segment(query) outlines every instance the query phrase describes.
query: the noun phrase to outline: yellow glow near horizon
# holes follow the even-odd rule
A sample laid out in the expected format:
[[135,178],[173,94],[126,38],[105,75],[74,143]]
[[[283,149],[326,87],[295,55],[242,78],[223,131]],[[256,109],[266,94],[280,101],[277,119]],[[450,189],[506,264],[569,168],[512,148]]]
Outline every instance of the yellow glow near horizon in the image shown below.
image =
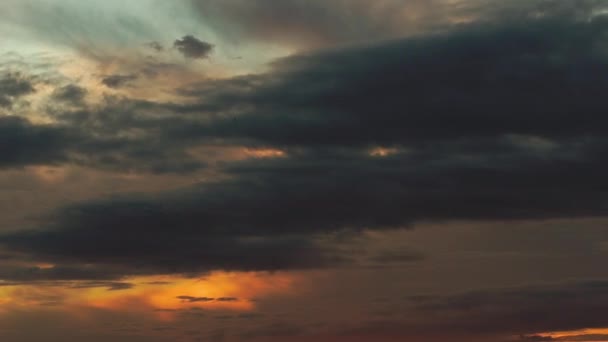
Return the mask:
[[[566,341],[568,340],[568,337],[573,337],[583,335],[608,335],[608,328],[587,328],[583,329],[568,331],[558,331],[539,333],[538,335],[544,336],[548,336],[557,339],[562,339]],[[601,342],[600,340],[596,342]],[[605,340],[608,341],[608,338]]]
[[[106,287],[87,287],[87,282],[57,283],[51,286],[47,284],[19,284],[0,287],[0,315],[3,311],[17,308],[26,309],[43,306],[51,306],[77,313],[80,308],[93,308],[114,311],[139,312],[144,311],[165,310],[157,316],[164,319],[169,319],[167,311],[196,308],[210,310],[249,311],[255,309],[255,300],[269,295],[288,294],[294,291],[295,276],[282,273],[272,273],[214,272],[203,278],[189,278],[174,276],[161,276],[139,277],[121,280],[121,282],[133,284],[133,288],[110,290]],[[212,298],[207,301],[202,300],[196,301],[180,300],[180,295],[196,298]]]

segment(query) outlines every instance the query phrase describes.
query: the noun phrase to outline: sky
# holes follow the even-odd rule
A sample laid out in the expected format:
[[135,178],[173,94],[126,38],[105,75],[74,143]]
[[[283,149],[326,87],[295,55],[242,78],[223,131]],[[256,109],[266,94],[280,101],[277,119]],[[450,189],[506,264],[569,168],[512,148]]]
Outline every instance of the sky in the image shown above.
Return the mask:
[[608,2],[600,0],[103,0],[1,0],[0,9],[0,340],[14,342],[56,341],[367,342],[477,342],[608,341],[608,138],[607,97],[608,85]]

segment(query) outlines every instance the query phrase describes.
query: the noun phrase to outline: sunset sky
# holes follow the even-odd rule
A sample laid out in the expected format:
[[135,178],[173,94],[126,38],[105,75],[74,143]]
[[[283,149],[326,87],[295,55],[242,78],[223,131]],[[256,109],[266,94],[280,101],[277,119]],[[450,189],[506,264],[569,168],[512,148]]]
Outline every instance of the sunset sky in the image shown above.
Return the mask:
[[0,0],[0,341],[175,342],[477,342],[608,341],[608,0]]

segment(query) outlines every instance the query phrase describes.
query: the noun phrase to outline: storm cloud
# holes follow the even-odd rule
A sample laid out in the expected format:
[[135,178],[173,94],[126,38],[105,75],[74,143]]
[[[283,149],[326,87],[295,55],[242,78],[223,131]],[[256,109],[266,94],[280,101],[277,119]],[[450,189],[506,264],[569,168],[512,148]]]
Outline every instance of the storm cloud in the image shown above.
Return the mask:
[[[511,25],[472,26],[447,33],[389,42],[370,47],[341,49],[315,54],[289,57],[275,62],[273,73],[242,77],[183,90],[182,94],[200,98],[200,106],[184,107],[183,110],[226,112],[226,117],[200,127],[202,134],[213,134],[226,138],[249,138],[270,144],[296,146],[335,145],[417,145],[464,138],[473,139],[513,134],[551,139],[578,137],[598,133],[604,123],[599,95],[607,88],[606,81],[600,76],[606,68],[605,50],[601,48],[608,25],[606,18],[599,16],[589,21],[553,17],[528,20]],[[183,133],[196,133],[196,125]],[[572,120],[573,112],[582,120]]]
[[[196,101],[189,105],[118,101],[95,110],[66,112],[57,116],[61,123],[100,138],[78,147],[99,164],[116,162],[120,166],[154,163],[142,169],[153,170],[173,160],[195,169],[200,166],[183,153],[189,148],[210,143],[284,150],[284,157],[223,162],[214,166],[227,178],[149,197],[135,195],[126,200],[112,198],[74,205],[58,211],[52,223],[33,232],[22,232],[0,239],[10,248],[60,260],[131,264],[132,259],[171,271],[175,265],[199,269],[275,269],[329,264],[341,258],[322,251],[315,241],[323,235],[348,230],[405,228],[419,222],[443,220],[507,220],[602,216],[607,215],[605,140],[602,94],[608,87],[600,72],[608,67],[603,45],[608,22],[602,15],[584,21],[575,16],[547,15],[512,24],[498,23],[489,27],[474,24],[454,31],[360,47],[344,48],[280,59],[268,73],[207,82],[180,91]],[[127,140],[116,138],[132,131],[140,132]],[[118,159],[111,158],[113,151],[121,152]]]

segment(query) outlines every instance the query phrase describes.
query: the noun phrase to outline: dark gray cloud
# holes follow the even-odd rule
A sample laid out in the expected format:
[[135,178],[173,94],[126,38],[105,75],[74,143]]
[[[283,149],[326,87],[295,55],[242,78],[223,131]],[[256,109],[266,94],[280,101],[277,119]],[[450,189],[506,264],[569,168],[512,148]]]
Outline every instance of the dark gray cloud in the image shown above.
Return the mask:
[[232,302],[237,301],[240,299],[233,297],[219,297],[221,298],[217,298],[216,300],[222,302]]
[[[11,249],[25,251],[37,259],[65,262],[83,260],[96,265],[110,265],[127,275],[169,273],[198,273],[215,269],[238,270],[268,270],[317,268],[344,262],[345,257],[318,244],[309,236],[274,236],[251,234],[242,234],[209,230],[195,222],[186,223],[183,216],[171,229],[167,221],[153,222],[152,211],[157,210],[144,203],[129,205],[123,202],[120,210],[118,205],[113,209],[125,211],[121,216],[125,223],[131,222],[127,231],[120,231],[128,226],[121,225],[111,228],[102,222],[94,227],[84,229],[75,221],[71,228],[28,233],[24,235],[20,233],[3,238],[3,242],[11,241]],[[156,218],[173,220],[178,218],[170,216]],[[118,217],[109,217],[112,222]]]
[[[180,142],[172,148],[160,141],[153,142],[147,135],[139,137],[125,137],[120,129],[113,132],[110,128],[98,135],[93,132],[105,127],[101,122],[88,122],[89,125],[95,125],[99,128],[79,124],[75,118],[72,123],[42,124],[34,124],[30,120],[17,116],[0,116],[0,168],[12,168],[30,165],[47,165],[72,164],[95,167],[108,170],[127,170],[148,171],[156,173],[177,172],[189,172],[203,168],[205,164],[184,152],[185,144]],[[78,108],[82,105],[76,102],[84,94],[78,89],[64,89],[54,95],[65,97],[60,102],[71,101],[77,108],[73,115],[90,114]],[[104,107],[102,115],[109,126],[113,117],[120,115],[120,110],[113,112],[111,107]]]
[[[65,125],[73,125],[90,136],[101,137],[97,144],[89,144],[86,159],[98,159],[97,165],[106,163],[109,167],[153,170],[157,172],[197,170],[205,164],[188,158],[187,149],[208,142],[309,149],[330,147],[364,149],[379,145],[400,147],[427,154],[442,153],[457,158],[466,158],[473,154],[483,158],[482,149],[489,155],[507,154],[517,146],[531,158],[557,151],[579,157],[598,153],[602,148],[603,106],[597,95],[605,91],[608,85],[599,75],[606,66],[602,44],[607,25],[605,17],[597,16],[592,20],[582,20],[573,15],[567,16],[556,10],[559,14],[523,19],[512,23],[475,24],[444,33],[385,43],[369,47],[348,48],[291,57],[278,61],[271,72],[206,83],[181,90],[180,94],[190,96],[199,103],[186,105],[117,101],[99,108],[62,113],[59,117]],[[138,168],[138,160],[147,155],[158,165]],[[574,121],[572,113],[579,113]]]
[[207,302],[216,300],[214,298],[204,297],[197,297],[182,295],[175,298],[182,300],[181,301],[190,303],[201,302]]
[[239,300],[238,298],[232,297],[222,297],[218,298],[202,297],[198,297],[183,295],[175,297],[181,300],[181,301],[190,303],[203,302],[209,302],[213,301],[224,302],[234,302]]
[[67,159],[65,151],[73,143],[73,138],[69,131],[52,125],[37,125],[33,124],[27,120],[16,116],[0,116],[0,168],[5,167],[11,167],[35,164],[53,164]]
[[74,84],[71,84],[55,89],[52,94],[52,98],[57,101],[77,105],[81,105],[85,98],[88,92],[86,89]]
[[[79,153],[79,163],[112,168],[157,171],[195,170],[203,166],[188,158],[187,149],[208,143],[280,148],[287,153],[283,158],[248,160],[217,165],[223,179],[172,192],[76,204],[58,212],[45,228],[3,236],[0,241],[9,248],[52,260],[117,265],[158,272],[185,272],[215,269],[261,270],[320,267],[347,261],[351,255],[337,253],[319,242],[323,236],[340,231],[404,228],[421,221],[466,219],[475,220],[507,220],[597,216],[607,216],[607,151],[605,106],[600,95],[608,91],[608,81],[601,76],[608,66],[605,44],[608,20],[603,16],[581,18],[551,7],[517,21],[489,25],[471,24],[451,31],[360,47],[343,48],[289,57],[276,62],[270,72],[209,82],[181,90],[194,104],[162,104],[142,101],[110,100],[101,107],[56,113],[55,118],[64,126],[92,138],[70,148]],[[383,156],[370,153],[377,147],[394,148]],[[407,254],[384,257],[410,259]]]
[[[323,146],[366,147],[372,145],[403,145],[409,148],[433,147],[439,142],[469,148],[501,148],[501,140],[519,140],[520,144],[552,146],[553,139],[564,139],[573,146],[584,142],[588,135],[599,134],[603,126],[602,105],[595,94],[605,91],[606,83],[598,76],[605,65],[601,45],[607,22],[602,16],[589,21],[558,15],[541,19],[528,19],[511,24],[475,25],[446,33],[387,43],[371,47],[345,49],[289,58],[277,62],[273,71],[266,74],[212,82],[182,90],[181,94],[200,98],[200,105],[145,105],[148,115],[133,112],[134,104],[123,102],[124,109],[116,106],[85,115],[71,116],[79,124],[103,121],[106,131],[153,130],[169,146],[185,142],[193,143],[218,140],[300,147]],[[171,110],[179,113],[158,119],[158,112],[171,114]],[[580,113],[581,120],[570,119],[573,112]],[[111,111],[124,112],[121,116],[109,115]]]
[[129,83],[137,79],[139,77],[136,75],[127,75],[115,74],[117,75],[112,75],[104,76],[101,81],[104,85],[110,88],[119,88],[130,85],[129,84]]
[[[316,236],[343,230],[377,229],[405,227],[422,220],[477,219],[501,220],[596,216],[605,215],[604,177],[599,164],[553,161],[536,161],[516,160],[518,167],[512,167],[511,161],[490,160],[491,168],[467,161],[427,160],[400,156],[388,158],[328,156],[325,160],[314,154],[314,158],[284,158],[273,161],[246,162],[229,167],[234,179],[201,185],[197,188],[151,196],[134,196],[124,199],[113,198],[75,205],[57,213],[44,230],[17,233],[0,238],[7,248],[31,254],[43,259],[74,262],[81,261],[118,265],[157,272],[184,272],[217,269],[271,270],[275,269],[319,267],[342,262],[349,258],[349,254],[337,253],[316,242]],[[565,180],[569,179],[569,186],[557,190]],[[398,254],[391,257],[411,256]]]
[[[11,282],[28,283],[34,282],[41,283],[56,281],[85,280],[92,281],[111,280],[120,278],[124,271],[102,266],[82,265],[57,265],[50,267],[26,267],[18,265],[4,264],[0,266],[0,280]],[[99,282],[84,283],[87,284],[98,284]],[[108,284],[104,281],[103,284]]]
[[86,282],[82,282],[74,284],[71,288],[105,288],[109,291],[118,291],[131,289],[135,287],[135,285],[131,283],[123,282],[119,282],[97,281],[90,281]]
[[14,101],[21,97],[35,92],[34,81],[21,73],[8,73],[0,75],[0,107],[11,107]]
[[[604,91],[608,84],[600,75],[606,67],[606,51],[602,48],[608,25],[608,20],[601,16],[589,21],[559,17],[524,20],[510,24],[476,25],[439,34],[363,47],[336,50],[309,55],[297,55],[276,62],[274,72],[209,83],[190,89],[185,89],[182,94],[201,98],[200,106],[185,107],[181,110],[222,112],[226,115],[215,122],[189,126],[174,134],[200,134],[256,140],[270,144],[300,146],[394,144],[417,145],[440,141],[481,138],[512,134],[553,138],[579,137],[601,133],[604,124],[603,105],[596,95]],[[577,120],[572,120],[572,113],[577,113]]]
[[164,50],[164,46],[161,43],[154,41],[147,43],[146,46],[152,49],[157,52],[161,52]]
[[209,57],[213,50],[214,46],[207,42],[201,40],[191,35],[187,35],[174,41],[174,47],[178,49],[185,57],[195,59],[204,59]]

